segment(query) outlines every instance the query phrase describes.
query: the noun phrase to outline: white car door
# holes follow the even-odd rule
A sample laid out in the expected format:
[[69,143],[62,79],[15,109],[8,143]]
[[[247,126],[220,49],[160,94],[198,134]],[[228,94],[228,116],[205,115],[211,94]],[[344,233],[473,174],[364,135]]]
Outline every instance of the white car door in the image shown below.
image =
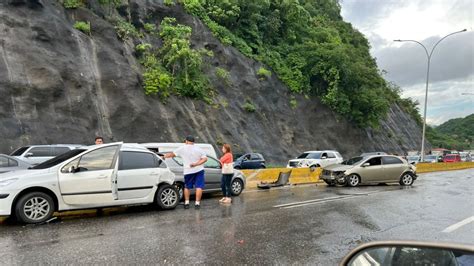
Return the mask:
[[114,193],[116,193],[116,183],[114,182],[121,144],[114,144],[112,145],[104,145],[99,148],[92,150],[69,162],[60,168],[58,175],[59,184],[62,197],[65,203],[73,205],[97,205],[110,203],[115,200]]
[[117,182],[118,200],[128,199],[143,198],[148,196],[153,192],[153,188],[159,183],[161,174],[166,169],[166,165],[153,153],[137,151],[121,151],[118,169]]

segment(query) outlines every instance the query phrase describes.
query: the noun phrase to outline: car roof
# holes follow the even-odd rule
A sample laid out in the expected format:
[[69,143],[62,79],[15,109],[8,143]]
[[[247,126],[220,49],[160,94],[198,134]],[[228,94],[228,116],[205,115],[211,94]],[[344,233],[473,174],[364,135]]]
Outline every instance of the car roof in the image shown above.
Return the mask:
[[100,146],[111,146],[120,144],[122,145],[120,150],[123,151],[136,151],[154,153],[148,149],[140,144],[136,143],[130,143],[114,142],[116,143],[111,143],[95,145],[91,145],[83,148],[86,148],[86,150],[90,150],[98,148]]
[[54,147],[58,146],[73,147],[82,147],[85,145],[79,144],[42,144],[38,145],[26,145],[21,147]]

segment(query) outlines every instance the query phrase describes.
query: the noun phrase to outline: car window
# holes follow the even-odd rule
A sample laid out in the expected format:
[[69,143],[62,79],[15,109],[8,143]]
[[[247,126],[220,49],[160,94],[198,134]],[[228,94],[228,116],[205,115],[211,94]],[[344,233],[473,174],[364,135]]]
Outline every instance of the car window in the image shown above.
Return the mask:
[[321,158],[325,158],[323,157],[327,158],[328,158],[328,157],[327,153],[322,153]]
[[251,160],[261,160],[261,158],[257,155],[259,154],[251,154]]
[[53,147],[52,150],[52,156],[57,156],[65,153],[69,151],[70,149],[67,147]]
[[365,162],[368,163],[370,164],[370,166],[374,166],[381,165],[382,161],[381,162],[381,157],[376,157],[372,158]]
[[25,147],[21,147],[11,153],[10,156],[20,156],[30,147],[28,146],[23,146]]
[[4,157],[0,157],[0,167],[8,167],[9,165],[8,158]]
[[[52,167],[69,159],[85,151],[85,149],[73,149],[75,150],[70,150],[69,152],[62,154],[44,162],[35,166],[30,169],[44,169]],[[77,161],[74,165],[76,167],[77,165]]]
[[220,162],[212,158],[208,157],[208,159],[204,165],[205,168],[221,168],[220,163]]
[[340,164],[347,165],[354,165],[358,163],[359,162],[365,158],[363,157],[354,157],[352,158],[344,161]]
[[32,154],[31,157],[48,157],[52,156],[51,153],[51,147],[33,147],[27,152]]
[[158,162],[158,160],[156,160],[154,155],[150,153],[138,152],[130,152],[126,151],[128,152],[121,152],[120,157],[119,170],[143,169],[151,168],[155,168],[159,167]]
[[69,163],[62,168],[62,172],[64,173],[68,171],[69,167],[74,166],[79,172],[88,171],[93,171],[110,169],[113,167],[114,163],[115,154],[118,146],[108,146],[110,147],[101,148],[87,153],[73,161]]
[[309,153],[307,157],[305,158],[310,159],[320,159],[322,157],[321,154],[322,153]]
[[403,163],[399,158],[393,157],[382,157],[382,161],[384,165],[393,164],[403,164]]
[[176,156],[172,158],[179,166],[183,166],[183,161],[181,157],[177,156]]
[[308,158],[306,157],[310,154],[308,153],[304,153],[300,155],[296,158],[299,159],[303,159]]
[[339,154],[341,153],[336,152],[335,155],[336,153],[336,157],[341,158],[343,157]]
[[327,158],[335,158],[337,157],[333,154],[335,153],[327,153]]
[[17,161],[12,159],[8,159],[8,163],[9,167],[13,167],[18,166],[18,162]]

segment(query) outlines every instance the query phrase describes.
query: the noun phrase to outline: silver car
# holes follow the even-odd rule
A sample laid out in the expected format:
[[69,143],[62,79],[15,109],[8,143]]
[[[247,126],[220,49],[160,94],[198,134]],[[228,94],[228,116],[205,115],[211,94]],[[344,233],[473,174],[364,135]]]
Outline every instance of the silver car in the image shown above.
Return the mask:
[[14,157],[3,154],[0,154],[0,174],[3,173],[12,171],[19,170],[27,169],[33,165]]
[[[208,159],[204,165],[205,175],[205,188],[202,192],[215,192],[221,190],[221,179],[222,175],[221,170],[222,167],[220,161],[208,155]],[[179,191],[180,197],[181,199],[183,196],[184,180],[183,169],[183,165],[181,157],[175,157],[171,158],[167,158],[165,162],[170,169],[175,175],[175,183]],[[245,187],[245,177],[242,172],[238,170],[234,170],[234,175],[231,182],[231,192],[233,196],[237,196],[241,194],[241,193]]]
[[36,145],[24,146],[17,149],[9,155],[17,158],[26,162],[32,165],[36,165],[41,163],[72,150],[82,146],[77,144],[55,144],[51,145]]

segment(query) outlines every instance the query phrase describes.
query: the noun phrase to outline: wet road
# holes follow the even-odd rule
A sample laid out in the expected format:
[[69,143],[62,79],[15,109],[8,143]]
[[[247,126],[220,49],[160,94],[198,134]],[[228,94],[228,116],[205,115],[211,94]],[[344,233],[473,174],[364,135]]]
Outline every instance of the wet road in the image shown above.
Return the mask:
[[235,199],[231,207],[218,205],[219,194],[210,195],[203,200],[201,210],[184,210],[182,206],[173,211],[156,211],[150,207],[133,207],[125,211],[99,216],[63,219],[54,223],[36,226],[21,226],[8,223],[0,225],[0,264],[57,264],[61,263],[160,264],[192,264],[196,263],[211,264],[291,264],[336,265],[344,255],[359,244],[376,240],[423,240],[457,242],[474,244],[474,222],[460,227],[449,227],[474,215],[474,169],[458,171],[426,174],[421,175],[412,188],[403,188],[397,185],[379,186],[366,186],[355,188],[317,186],[313,185],[275,189],[268,191],[248,191]]

